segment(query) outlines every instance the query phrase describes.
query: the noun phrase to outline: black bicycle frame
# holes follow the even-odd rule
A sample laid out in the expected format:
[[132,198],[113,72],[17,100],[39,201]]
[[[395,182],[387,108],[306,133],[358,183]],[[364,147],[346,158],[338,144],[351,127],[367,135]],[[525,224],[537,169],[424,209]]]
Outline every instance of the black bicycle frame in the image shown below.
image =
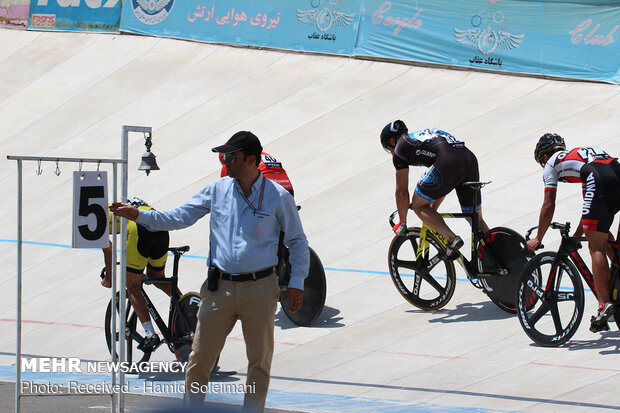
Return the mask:
[[[147,308],[150,315],[157,325],[164,338],[164,340],[173,352],[172,344],[182,342],[184,338],[176,337],[172,337],[169,326],[171,326],[172,320],[173,309],[176,309],[177,314],[182,314],[179,302],[180,297],[178,293],[178,264],[182,253],[173,250],[174,257],[173,266],[173,275],[169,278],[165,278],[149,277],[145,276],[141,277],[141,292],[147,304]],[[146,283],[170,284],[170,301],[168,322],[167,326],[163,320],[152,302],[142,287]],[[184,317],[179,317],[183,331],[187,331],[187,327],[185,323]]]
[[[560,224],[551,224],[552,227],[560,230],[562,237],[561,243],[557,252],[558,254],[556,261],[553,263],[552,270],[553,277],[549,277],[548,283],[554,281],[556,272],[562,259],[568,257],[574,263],[580,274],[596,298],[598,298],[593,275],[584,261],[578,252],[581,247],[581,241],[585,241],[585,238],[574,236],[568,236],[570,226],[567,224],[563,226]],[[618,243],[620,235],[620,227],[616,239],[616,243],[609,243],[613,251],[613,257],[610,270],[610,274],[612,279],[617,276],[620,263],[620,243]],[[546,287],[547,291],[551,286],[549,283]]]

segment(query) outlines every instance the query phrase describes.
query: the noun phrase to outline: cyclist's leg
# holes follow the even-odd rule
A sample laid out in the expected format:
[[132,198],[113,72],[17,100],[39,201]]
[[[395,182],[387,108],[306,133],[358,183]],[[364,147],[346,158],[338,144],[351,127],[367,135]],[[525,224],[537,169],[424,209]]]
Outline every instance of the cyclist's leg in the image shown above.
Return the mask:
[[610,301],[609,287],[610,277],[610,270],[606,255],[607,243],[608,236],[606,232],[590,231],[586,230],[585,235],[588,242],[590,252],[592,259],[592,271],[594,278],[594,282],[596,287],[599,306],[603,306]]
[[[139,235],[146,235],[142,238],[148,238],[145,244],[139,243],[138,247],[148,256],[146,270],[147,268],[146,275],[150,277],[159,278],[165,278],[165,266],[167,261],[169,242],[169,233],[166,231],[153,232],[145,233],[141,230]],[[155,283],[148,283],[154,285],[169,296],[171,295],[171,283]],[[181,295],[180,290],[176,291]]]
[[416,192],[414,194],[412,202],[412,208],[416,214],[424,223],[443,236],[450,242],[451,242],[455,239],[456,235],[447,225],[441,215],[432,207],[432,203],[436,200],[429,199],[416,188]]
[[591,163],[583,166],[579,174],[586,183],[582,212],[582,223],[592,259],[592,268],[599,306],[603,307],[610,301],[609,286],[610,274],[609,263],[607,259],[608,237],[608,232],[614,217],[610,207],[613,208],[609,201],[615,199],[617,190],[618,180],[614,174],[611,166],[604,164]]
[[[154,278],[165,278],[165,267],[154,267],[149,263],[146,269],[146,276]],[[153,285],[165,293],[169,296],[171,295],[171,283],[160,283],[156,282],[150,282],[146,284]],[[182,295],[181,291],[178,289],[176,290],[180,297]]]
[[130,300],[140,321],[143,325],[151,320],[147,307],[145,299],[141,291],[141,278],[143,274],[142,271],[138,273],[136,269],[131,268],[127,268],[126,286]]
[[457,235],[446,225],[445,221],[433,206],[434,203],[437,207],[446,195],[454,188],[444,181],[444,175],[440,168],[433,164],[422,176],[418,182],[415,189],[412,201],[412,208],[418,217],[427,225],[442,235],[451,243]]
[[[489,228],[483,217],[481,206],[482,202],[481,191],[477,188],[473,188],[469,186],[463,185],[463,182],[479,182],[479,171],[477,159],[473,153],[465,148],[463,150],[463,154],[462,158],[465,162],[466,167],[463,173],[463,177],[460,184],[456,186],[456,191],[462,211],[466,213],[473,212],[474,208],[478,213],[478,225],[480,230],[484,233],[488,232]],[[477,194],[477,205],[473,205],[473,198]],[[471,219],[467,219],[470,224],[471,226]]]

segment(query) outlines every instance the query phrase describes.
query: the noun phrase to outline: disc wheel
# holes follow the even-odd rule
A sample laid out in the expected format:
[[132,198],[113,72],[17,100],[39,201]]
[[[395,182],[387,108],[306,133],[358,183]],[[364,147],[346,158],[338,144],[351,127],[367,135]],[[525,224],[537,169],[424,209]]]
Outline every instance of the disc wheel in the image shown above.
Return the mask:
[[174,306],[171,321],[170,332],[173,339],[172,348],[176,358],[180,362],[187,362],[191,350],[197,323],[197,316],[202,297],[197,292],[188,292],[179,299],[180,313]]
[[524,237],[510,228],[498,227],[490,230],[484,237],[478,248],[477,253],[480,259],[481,268],[478,269],[481,273],[498,271],[497,265],[508,273],[490,276],[483,279],[481,284],[485,292],[496,305],[503,310],[512,314],[516,313],[515,299],[517,286],[521,272],[533,254],[527,250]]

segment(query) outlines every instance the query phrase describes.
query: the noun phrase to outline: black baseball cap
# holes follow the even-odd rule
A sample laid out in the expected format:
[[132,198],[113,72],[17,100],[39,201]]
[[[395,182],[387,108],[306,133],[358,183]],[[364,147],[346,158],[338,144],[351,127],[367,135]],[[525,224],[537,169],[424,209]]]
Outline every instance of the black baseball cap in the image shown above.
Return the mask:
[[260,157],[263,148],[257,136],[249,131],[240,131],[236,133],[228,140],[226,144],[213,148],[211,151],[225,154],[235,152],[241,150],[247,155],[253,154]]

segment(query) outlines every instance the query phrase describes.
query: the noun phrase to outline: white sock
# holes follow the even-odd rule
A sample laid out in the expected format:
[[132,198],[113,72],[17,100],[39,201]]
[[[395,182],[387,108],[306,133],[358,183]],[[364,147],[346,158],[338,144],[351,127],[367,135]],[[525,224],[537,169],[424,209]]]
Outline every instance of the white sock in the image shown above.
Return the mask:
[[152,323],[152,321],[148,321],[148,322],[142,324],[144,329],[146,333],[146,336],[147,338],[152,336],[156,334],[155,333]]

